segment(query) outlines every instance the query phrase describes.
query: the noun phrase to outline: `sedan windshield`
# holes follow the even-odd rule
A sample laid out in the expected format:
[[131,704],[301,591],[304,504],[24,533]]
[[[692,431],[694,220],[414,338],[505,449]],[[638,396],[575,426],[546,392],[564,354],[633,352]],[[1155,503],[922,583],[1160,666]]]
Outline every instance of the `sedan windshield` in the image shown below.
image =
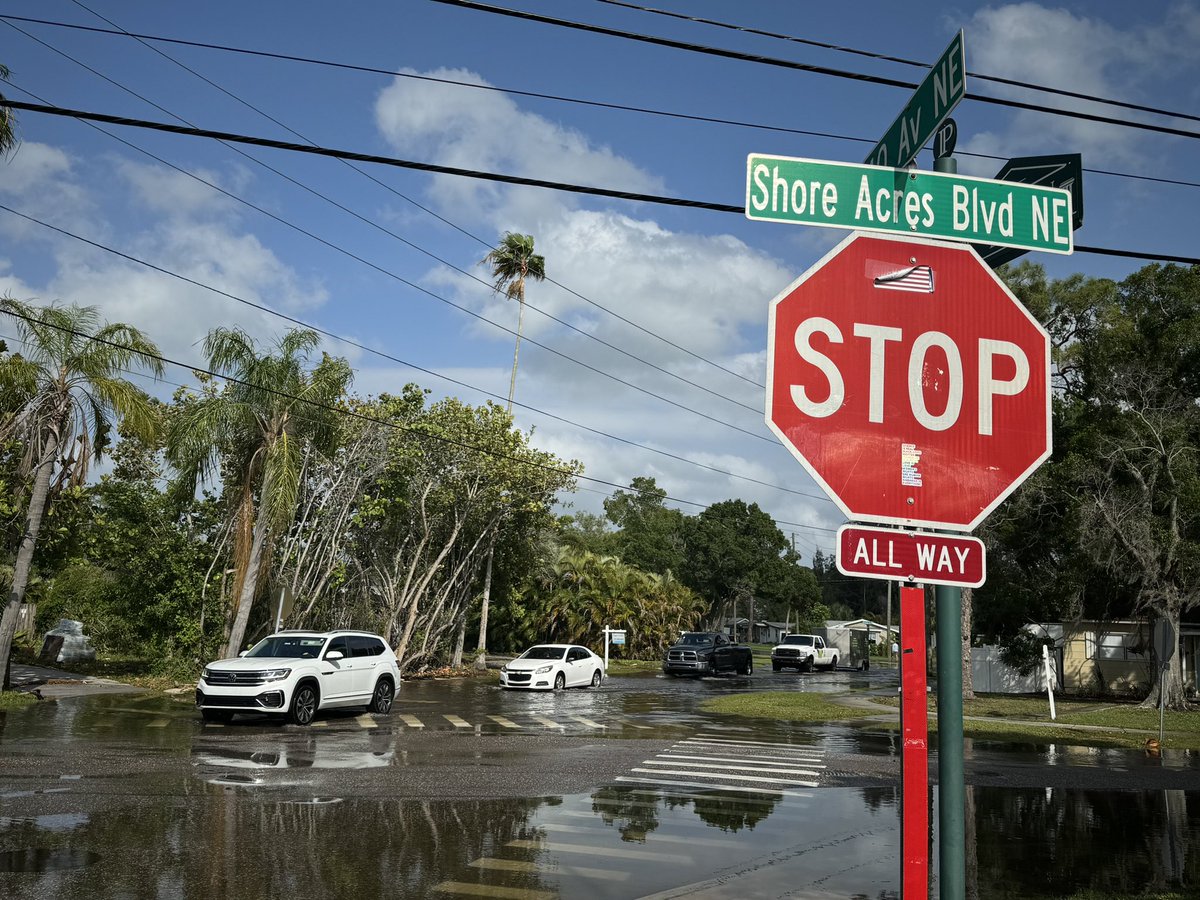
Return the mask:
[[560,647],[542,646],[536,646],[526,651],[520,658],[525,659],[550,660],[555,660],[562,659],[565,653],[565,648]]
[[249,657],[300,658],[317,658],[325,641],[323,637],[307,635],[288,635],[286,636],[274,636],[266,638],[253,647],[245,656]]
[[813,646],[813,640],[812,636],[806,635],[790,635],[784,638],[783,643],[789,645],[794,645]]

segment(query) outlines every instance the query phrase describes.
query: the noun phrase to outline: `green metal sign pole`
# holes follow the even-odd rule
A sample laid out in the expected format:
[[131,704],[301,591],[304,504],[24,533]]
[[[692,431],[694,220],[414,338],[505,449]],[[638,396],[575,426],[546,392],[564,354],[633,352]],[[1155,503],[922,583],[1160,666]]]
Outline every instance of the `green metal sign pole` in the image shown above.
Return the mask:
[[965,847],[963,742],[961,588],[938,585],[935,589],[936,602],[938,739],[939,897],[943,900],[962,900],[965,895]]

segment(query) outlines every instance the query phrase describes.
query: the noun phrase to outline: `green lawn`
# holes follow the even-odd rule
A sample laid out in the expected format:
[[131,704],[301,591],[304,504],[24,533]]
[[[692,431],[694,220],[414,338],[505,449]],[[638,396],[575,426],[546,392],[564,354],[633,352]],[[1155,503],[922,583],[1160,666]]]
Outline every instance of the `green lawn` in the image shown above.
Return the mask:
[[874,715],[870,710],[838,704],[825,699],[825,695],[803,692],[776,692],[734,694],[707,700],[701,704],[701,708],[707,711],[723,714],[791,721],[818,722],[853,719]]
[[0,693],[0,711],[22,709],[36,703],[37,699],[30,693],[9,690]]

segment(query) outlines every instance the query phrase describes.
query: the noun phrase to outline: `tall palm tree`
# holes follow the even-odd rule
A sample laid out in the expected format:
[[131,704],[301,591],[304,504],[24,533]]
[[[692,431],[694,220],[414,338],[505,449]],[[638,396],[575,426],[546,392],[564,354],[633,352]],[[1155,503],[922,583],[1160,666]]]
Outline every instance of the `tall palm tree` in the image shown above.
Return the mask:
[[[15,115],[10,108],[0,106],[0,156],[6,155],[9,151],[15,147],[17,142],[15,130]],[[0,80],[7,80],[10,74],[9,68],[0,63]],[[0,92],[0,100],[5,96]]]
[[508,411],[511,412],[514,395],[520,344],[523,331],[523,316],[525,301],[525,285],[527,277],[541,282],[545,277],[545,261],[543,256],[534,253],[534,238],[530,235],[506,232],[498,246],[489,251],[482,262],[492,267],[493,289],[496,293],[503,292],[509,300],[516,299],[519,305],[518,324],[508,401]]
[[156,346],[135,327],[118,323],[101,323],[96,307],[72,305],[35,306],[6,296],[0,297],[0,314],[9,317],[26,352],[7,354],[0,362],[0,392],[5,396],[4,412],[0,422],[0,440],[17,439],[25,446],[24,468],[33,475],[23,534],[16,554],[11,589],[0,624],[0,674],[6,674],[20,606],[24,601],[38,536],[51,491],[51,478],[57,467],[59,485],[85,482],[90,462],[105,453],[115,419],[122,419],[130,433],[153,441],[158,421],[153,402],[142,390],[120,376],[132,366],[150,370],[157,378],[164,369]]
[[[520,344],[522,336],[526,278],[542,281],[545,277],[545,261],[543,256],[534,253],[534,240],[533,236],[507,231],[498,246],[489,251],[481,262],[492,267],[493,291],[504,292],[508,299],[517,299],[519,305],[518,324],[508,398],[507,409],[511,414],[515,388]],[[481,607],[481,614],[475,668],[480,671],[486,668],[486,644],[495,539],[494,536],[489,545]]]
[[172,421],[167,434],[167,458],[181,475],[179,488],[192,494],[199,484],[219,474],[232,503],[231,514],[236,518],[235,583],[240,586],[225,655],[236,656],[245,634],[253,602],[263,580],[265,547],[295,516],[305,446],[324,453],[332,452],[337,440],[337,408],[353,375],[346,360],[325,355],[316,367],[306,368],[307,355],[320,343],[316,331],[293,328],[278,340],[273,352],[261,352],[255,341],[240,329],[216,328],[207,335],[204,348],[212,369],[230,379],[219,393],[209,394],[190,404]]

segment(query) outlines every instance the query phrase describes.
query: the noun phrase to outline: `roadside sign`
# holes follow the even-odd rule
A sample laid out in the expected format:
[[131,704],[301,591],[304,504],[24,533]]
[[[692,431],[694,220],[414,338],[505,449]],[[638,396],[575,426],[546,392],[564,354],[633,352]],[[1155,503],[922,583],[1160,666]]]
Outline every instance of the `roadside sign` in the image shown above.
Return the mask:
[[1176,632],[1171,622],[1166,619],[1157,619],[1153,628],[1153,644],[1158,663],[1161,667],[1166,667],[1172,659],[1176,649]]
[[1050,338],[1043,328],[968,245],[854,233],[776,296],[769,307],[766,423],[851,521],[970,532],[1051,454]]
[[956,121],[952,118],[947,118],[937,130],[934,135],[934,142],[933,151],[935,160],[951,156],[956,146],[958,131]]
[[626,642],[626,632],[622,630],[620,631],[610,631],[610,638],[613,645],[624,645]]
[[1064,254],[1073,253],[1072,194],[1064,189],[932,172],[756,154],[748,155],[745,213],[748,219],[981,243]]
[[959,30],[929,73],[916,89],[907,104],[879,142],[866,157],[866,164],[904,168],[914,159],[940,125],[965,95],[965,52],[963,31]]
[[[1015,158],[1008,161],[995,176],[995,180],[1032,184],[1068,190],[1072,197],[1071,230],[1077,230],[1083,224],[1083,168],[1080,154],[1062,154],[1056,155]],[[1023,249],[979,244],[976,248],[984,262],[993,268],[1012,261],[1025,254]]]
[[851,524],[840,527],[837,534],[836,566],[845,575],[892,581],[905,581],[966,587],[979,587],[984,583],[986,575],[985,549],[981,540],[971,537],[868,527]]

